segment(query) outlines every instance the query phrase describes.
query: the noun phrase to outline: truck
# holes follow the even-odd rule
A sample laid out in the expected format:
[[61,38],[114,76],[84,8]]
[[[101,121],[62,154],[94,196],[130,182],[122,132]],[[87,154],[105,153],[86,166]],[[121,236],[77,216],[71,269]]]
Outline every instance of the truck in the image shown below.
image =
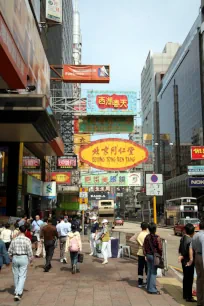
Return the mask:
[[110,227],[114,228],[115,226],[115,207],[114,200],[99,200],[98,207],[99,224],[101,227],[103,219],[107,219],[109,222]]

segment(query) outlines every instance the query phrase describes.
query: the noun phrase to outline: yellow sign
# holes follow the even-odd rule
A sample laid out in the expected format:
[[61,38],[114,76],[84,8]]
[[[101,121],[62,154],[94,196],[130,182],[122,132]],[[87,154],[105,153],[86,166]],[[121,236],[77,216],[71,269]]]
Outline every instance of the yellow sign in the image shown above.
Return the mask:
[[[91,140],[91,138],[90,134],[75,134],[74,137],[74,153],[78,156],[79,156],[79,152],[82,147],[88,144],[90,144]],[[87,164],[79,160],[79,157],[78,160],[78,169],[81,170],[89,170],[90,168],[91,167]]]
[[23,164],[23,153],[24,143],[21,142],[19,145],[19,166],[18,181],[18,185],[22,185],[22,180]]
[[139,145],[132,141],[128,140],[121,139],[115,138],[109,138],[105,139],[94,141],[87,145],[82,147],[79,154],[81,161],[86,163],[92,167],[97,169],[104,170],[114,171],[115,170],[127,170],[133,168],[139,164],[146,161],[148,157],[148,152],[146,148]]
[[88,204],[88,198],[79,198],[79,204]]

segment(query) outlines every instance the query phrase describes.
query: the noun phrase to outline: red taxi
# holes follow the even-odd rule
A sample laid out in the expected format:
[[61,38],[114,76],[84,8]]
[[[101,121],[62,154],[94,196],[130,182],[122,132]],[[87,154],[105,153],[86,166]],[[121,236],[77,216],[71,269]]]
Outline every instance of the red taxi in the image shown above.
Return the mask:
[[181,218],[177,224],[175,224],[174,229],[174,234],[177,235],[181,235],[181,237],[184,233],[184,228],[186,224],[190,223],[194,225],[195,229],[195,231],[199,231],[199,228],[200,220],[196,218],[183,218],[182,220]]

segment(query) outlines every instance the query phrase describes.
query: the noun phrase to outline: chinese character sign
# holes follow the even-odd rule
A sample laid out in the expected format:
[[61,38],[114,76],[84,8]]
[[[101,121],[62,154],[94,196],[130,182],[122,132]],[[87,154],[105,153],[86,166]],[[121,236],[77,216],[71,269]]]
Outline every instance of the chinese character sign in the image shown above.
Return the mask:
[[125,92],[95,91],[88,91],[87,94],[87,115],[136,115],[137,113],[137,96],[136,92]]
[[139,164],[145,161],[148,157],[148,152],[146,148],[139,145],[129,140],[125,140],[116,138],[108,138],[91,142],[89,145],[83,146],[80,150],[79,156],[81,161],[86,163],[92,167],[97,169],[104,170],[114,171],[115,170],[127,170],[133,168]]
[[60,169],[77,169],[77,156],[65,156],[63,157],[59,157],[57,161],[57,168]]
[[51,175],[52,180],[57,182],[55,183],[57,184],[64,184],[71,185],[71,172],[52,172]]
[[135,186],[140,187],[142,183],[141,182],[141,173],[139,172],[136,172],[132,173],[116,173],[96,174],[92,174],[82,175],[81,178],[81,182],[83,187],[87,187],[96,186],[94,187],[101,186]]
[[204,160],[204,146],[192,146],[191,149],[191,160]]

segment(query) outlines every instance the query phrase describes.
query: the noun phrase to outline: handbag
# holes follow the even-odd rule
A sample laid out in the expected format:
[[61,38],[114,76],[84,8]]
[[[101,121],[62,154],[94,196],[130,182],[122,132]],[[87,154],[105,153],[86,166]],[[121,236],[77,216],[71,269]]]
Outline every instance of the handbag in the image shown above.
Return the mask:
[[84,257],[84,255],[80,253],[78,253],[78,261],[79,263],[83,263]]
[[153,253],[154,261],[154,266],[161,269],[164,269],[164,261],[161,255],[154,251],[153,245],[151,240],[151,236],[150,235],[149,241],[150,247]]

